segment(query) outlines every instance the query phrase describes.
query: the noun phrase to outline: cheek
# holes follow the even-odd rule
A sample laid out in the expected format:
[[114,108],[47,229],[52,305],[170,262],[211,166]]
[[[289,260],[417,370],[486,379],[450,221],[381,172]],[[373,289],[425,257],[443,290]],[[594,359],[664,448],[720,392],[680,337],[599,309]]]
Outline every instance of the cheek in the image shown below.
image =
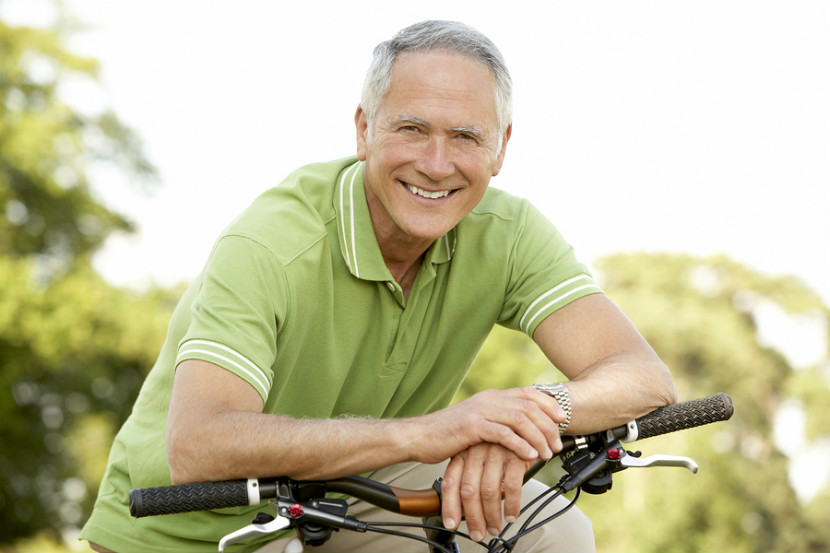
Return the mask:
[[472,155],[460,157],[456,165],[457,170],[464,176],[467,181],[477,186],[481,186],[486,187],[494,174],[496,164],[492,156],[486,155]]

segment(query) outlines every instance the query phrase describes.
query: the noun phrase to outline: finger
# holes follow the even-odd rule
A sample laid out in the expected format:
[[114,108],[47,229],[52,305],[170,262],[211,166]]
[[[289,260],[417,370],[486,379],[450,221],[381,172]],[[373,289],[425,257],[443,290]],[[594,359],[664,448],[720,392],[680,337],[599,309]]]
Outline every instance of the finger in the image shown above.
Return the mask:
[[462,508],[460,494],[460,483],[464,468],[465,462],[464,455],[453,456],[445,470],[441,485],[442,511],[443,525],[447,528],[453,530],[457,528],[461,520],[462,514]]
[[532,387],[527,387],[522,389],[527,395],[529,400],[533,402],[541,411],[541,416],[545,418],[545,422],[541,423],[531,414],[531,418],[545,434],[549,444],[552,450],[557,452],[562,449],[561,437],[559,433],[559,424],[565,421],[567,417],[559,402],[553,397]]
[[509,450],[519,457],[526,460],[533,461],[540,457],[539,448],[546,452],[547,445],[545,435],[540,433],[543,444],[541,448],[539,445],[540,438],[536,437],[536,445],[530,442],[520,435],[511,427],[503,424],[488,422],[482,428],[480,441],[489,443],[498,444]]
[[480,541],[484,539],[486,528],[480,493],[481,480],[488,449],[487,445],[473,447],[469,449],[465,461],[464,469],[460,484],[460,496],[464,515],[471,538],[475,541]]
[[505,520],[512,523],[518,518],[521,508],[521,499],[523,480],[528,464],[517,458],[513,458],[508,461],[504,471],[504,483],[503,487],[504,497],[504,504],[503,511]]
[[461,425],[458,435],[468,435],[466,447],[477,443],[486,442],[500,444],[526,460],[534,460],[540,457],[547,460],[553,457],[553,446],[558,444],[558,424],[549,416],[548,411],[559,409],[557,401],[532,388],[516,388],[508,390],[486,390],[452,407],[455,412],[465,414],[456,421]]
[[547,460],[553,456],[552,446],[558,437],[557,425],[548,417],[544,414],[534,402],[527,400],[516,399],[510,403],[490,407],[486,422],[484,421],[482,441],[500,444],[524,459],[531,460],[541,457]]
[[[493,391],[492,397],[487,398],[490,402],[487,407],[494,421],[510,426],[520,436],[533,446],[542,458],[547,460],[551,458],[554,450],[561,450],[561,442],[557,425],[567,417],[556,399],[532,387],[524,387],[500,391]],[[496,411],[493,406],[497,405],[504,411]]]
[[502,514],[502,488],[504,480],[505,455],[500,454],[504,452],[508,457],[516,459],[513,455],[500,447],[495,446],[490,448],[490,452],[485,463],[480,484],[480,494],[484,519],[488,533],[493,536],[497,536],[501,531],[503,523]]
[[531,386],[527,386],[520,389],[523,397],[536,403],[547,416],[552,419],[558,424],[566,421],[566,415],[560,404],[554,397]]

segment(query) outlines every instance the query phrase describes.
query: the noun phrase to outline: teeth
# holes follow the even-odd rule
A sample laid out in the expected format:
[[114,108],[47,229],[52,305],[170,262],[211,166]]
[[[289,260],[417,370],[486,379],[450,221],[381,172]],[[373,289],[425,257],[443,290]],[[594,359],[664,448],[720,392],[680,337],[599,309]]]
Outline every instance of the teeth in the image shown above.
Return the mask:
[[429,199],[436,199],[446,197],[450,192],[449,190],[432,192],[427,191],[416,187],[412,185],[406,184],[406,187],[413,193]]

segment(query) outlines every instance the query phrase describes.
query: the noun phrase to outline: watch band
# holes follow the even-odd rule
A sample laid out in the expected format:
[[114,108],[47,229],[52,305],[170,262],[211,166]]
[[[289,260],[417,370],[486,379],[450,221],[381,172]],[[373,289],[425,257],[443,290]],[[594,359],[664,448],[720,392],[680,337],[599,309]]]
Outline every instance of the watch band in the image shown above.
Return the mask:
[[534,388],[555,398],[566,415],[566,420],[559,424],[559,433],[563,434],[571,422],[572,414],[572,404],[568,388],[561,383],[538,383],[533,385]]

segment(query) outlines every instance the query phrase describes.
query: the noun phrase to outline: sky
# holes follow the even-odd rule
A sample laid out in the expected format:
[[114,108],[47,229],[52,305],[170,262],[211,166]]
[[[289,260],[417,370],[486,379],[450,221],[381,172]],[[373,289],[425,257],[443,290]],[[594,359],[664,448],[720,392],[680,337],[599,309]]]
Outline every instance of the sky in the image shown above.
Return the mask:
[[[72,40],[74,49],[101,60],[101,89],[68,89],[83,103],[109,106],[142,137],[148,156],[160,171],[160,182],[150,193],[116,173],[100,171],[93,184],[101,199],[137,222],[136,235],[113,237],[96,260],[97,267],[115,284],[173,283],[195,277],[220,231],[257,196],[302,164],[353,155],[355,148],[353,116],[373,46],[412,22],[430,18],[463,20],[492,37],[506,58],[514,79],[514,127],[503,172],[490,184],[530,199],[555,223],[586,263],[615,252],[662,251],[703,255],[724,254],[769,275],[795,274],[830,301],[830,6],[826,1],[681,1],[510,2],[423,0],[415,3],[158,0],[127,2],[64,0],[72,13],[88,27]],[[43,0],[3,0],[31,13],[48,4]]]
[[[503,171],[491,184],[530,199],[556,224],[586,263],[611,253],[637,251],[683,253],[704,256],[724,254],[770,276],[797,275],[830,302],[830,3],[824,0],[558,1],[423,0],[401,3],[385,1],[146,0],[131,3],[106,0],[63,0],[85,28],[71,41],[74,50],[101,60],[100,87],[68,86],[64,93],[90,111],[108,106],[140,135],[161,179],[150,192],[116,172],[99,169],[93,179],[94,191],[105,204],[135,220],[137,233],[112,237],[94,263],[112,283],[139,287],[187,281],[198,274],[217,235],[255,197],[303,164],[349,156],[355,152],[354,113],[373,47],[410,23],[429,18],[462,20],[487,34],[502,50],[514,79],[514,125]],[[0,0],[2,14],[36,23],[50,12],[48,0]],[[817,329],[798,325],[778,335],[802,337]]]
[[[87,28],[75,36],[73,48],[101,60],[101,90],[69,90],[83,102],[108,105],[142,136],[149,158],[160,169],[160,182],[150,193],[118,174],[102,172],[94,182],[101,199],[137,221],[137,234],[112,238],[95,263],[116,284],[172,283],[195,277],[220,231],[260,193],[303,164],[353,155],[355,146],[353,116],[373,46],[409,23],[429,18],[464,20],[492,38],[504,53],[514,78],[514,130],[503,171],[491,184],[532,200],[559,227],[585,262],[619,251],[661,251],[708,255],[723,253],[767,275],[797,274],[830,302],[830,9],[825,1],[510,2],[510,7],[484,0],[395,4],[387,2],[301,2],[162,0],[135,2],[68,0],[65,4]],[[24,0],[31,10],[45,0]]]

